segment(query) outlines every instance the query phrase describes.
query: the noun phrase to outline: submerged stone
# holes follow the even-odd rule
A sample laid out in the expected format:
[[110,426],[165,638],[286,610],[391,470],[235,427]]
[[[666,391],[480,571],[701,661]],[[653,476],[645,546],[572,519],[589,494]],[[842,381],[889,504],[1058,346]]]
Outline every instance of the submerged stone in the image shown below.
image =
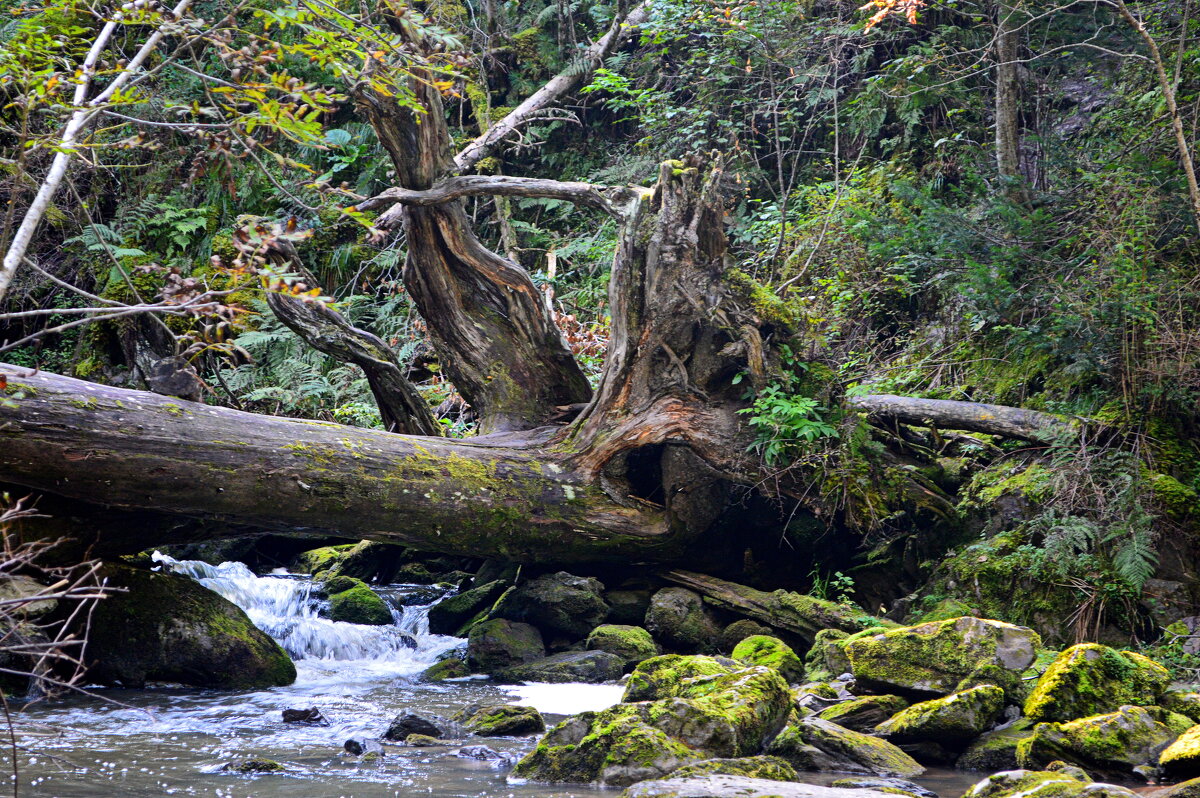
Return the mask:
[[1098,644],[1080,644],[1064,650],[1043,673],[1024,705],[1025,715],[1035,721],[1067,721],[1113,711],[1123,705],[1147,706],[1157,705],[1170,683],[1170,674],[1163,666],[1144,656],[1130,652],[1123,652]]
[[346,576],[339,576],[325,583],[326,590],[329,595],[329,616],[331,620],[364,625],[392,625],[394,621],[391,609],[385,601],[361,580]]
[[946,695],[982,684],[995,684],[1011,694],[1018,687],[1021,673],[1033,663],[1041,640],[1034,630],[1001,622],[968,616],[885,631],[856,634],[840,643],[858,683],[872,689],[928,696]]
[[426,681],[433,682],[443,681],[449,679],[462,678],[470,675],[470,670],[466,663],[456,657],[450,657],[437,662],[422,673],[421,678]]
[[435,738],[440,738],[450,735],[452,722],[441,716],[425,713],[405,713],[396,717],[389,725],[383,736],[385,740],[404,741],[410,736],[415,734]]

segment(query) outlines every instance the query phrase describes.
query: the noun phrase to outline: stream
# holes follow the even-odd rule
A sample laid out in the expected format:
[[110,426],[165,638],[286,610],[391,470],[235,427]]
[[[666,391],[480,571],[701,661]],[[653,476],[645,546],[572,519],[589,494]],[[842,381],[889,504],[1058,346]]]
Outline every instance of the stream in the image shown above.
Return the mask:
[[[548,786],[508,782],[508,765],[457,756],[458,745],[423,748],[388,745],[385,757],[365,762],[343,751],[343,741],[358,734],[377,738],[395,715],[411,710],[449,716],[469,702],[487,699],[532,705],[545,714],[549,725],[566,715],[617,703],[623,689],[614,685],[497,685],[477,677],[432,684],[419,682],[418,675],[446,653],[466,646],[463,639],[428,633],[427,612],[443,593],[426,585],[389,585],[376,589],[393,606],[393,626],[361,626],[320,618],[321,601],[312,595],[310,578],[281,573],[259,576],[240,563],[209,564],[157,556],[161,566],[190,576],[242,607],[255,624],[276,639],[295,660],[299,677],[292,686],[256,691],[207,691],[161,687],[137,690],[104,689],[89,695],[33,704],[15,715],[21,795],[73,798],[104,796],[211,796],[218,798],[372,798],[421,795],[436,798],[552,798],[616,796],[614,791],[578,786]],[[919,780],[946,798],[955,798],[984,775],[941,771]],[[286,766],[283,773],[243,775],[221,770],[226,764],[253,758],[267,758]],[[493,738],[469,740],[515,758],[532,749],[537,738]],[[282,709],[317,707],[331,723],[325,727],[282,723]],[[811,774],[815,783],[828,783],[839,774]]]

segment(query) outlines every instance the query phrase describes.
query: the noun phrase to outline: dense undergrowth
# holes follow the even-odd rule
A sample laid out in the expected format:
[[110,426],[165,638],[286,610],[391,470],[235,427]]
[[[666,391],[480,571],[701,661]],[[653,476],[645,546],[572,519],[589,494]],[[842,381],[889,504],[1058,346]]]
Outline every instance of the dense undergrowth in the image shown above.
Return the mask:
[[[1062,628],[1062,638],[1121,635],[1147,641],[1198,597],[1192,549],[1199,531],[1200,247],[1160,90],[1137,35],[1103,5],[1022,5],[1021,177],[999,177],[993,159],[994,7],[967,2],[930,3],[915,25],[892,17],[869,29],[855,2],[657,1],[637,44],[610,58],[569,105],[528,127],[504,154],[481,163],[482,171],[606,183],[650,183],[661,161],[690,152],[719,153],[725,164],[734,267],[729,276],[773,329],[778,357],[765,384],[745,380],[758,451],[779,480],[801,477],[812,485],[805,513],[780,500],[794,519],[781,541],[792,581],[854,596],[871,610],[900,591],[911,614],[934,613],[948,601],[992,617]],[[294,218],[313,233],[300,254],[344,313],[394,347],[452,435],[471,434],[471,423],[444,377],[400,284],[405,241],[372,238],[324,183],[366,196],[389,185],[387,156],[349,103],[334,100],[303,130],[268,133],[259,147],[176,128],[103,127],[104,163],[78,174],[54,213],[38,254],[56,275],[107,300],[142,301],[159,293],[169,272],[218,283],[238,217]],[[258,286],[229,285],[241,312],[233,323],[167,320],[211,386],[205,400],[261,411],[378,427],[379,417],[362,373],[311,350],[264,311]],[[604,30],[614,10],[610,2],[529,0],[502,4],[492,24],[471,0],[422,3],[461,58],[447,78],[444,101],[461,142],[571,64],[578,46]],[[547,291],[576,354],[595,378],[607,336],[606,285],[617,231],[613,223],[557,199],[469,201],[486,243],[516,258]],[[1042,445],[911,429],[880,432],[841,408],[844,395],[883,393],[1008,404],[1094,420],[1101,433]],[[130,316],[70,330],[3,353],[7,362],[117,381],[127,379],[161,322]],[[64,59],[52,42],[77,48],[92,20],[70,4],[41,11],[12,7],[0,71],[7,96],[34,96]],[[1176,90],[1191,126],[1200,80],[1195,21],[1170,3],[1142,3],[1138,9],[1176,73]],[[43,144],[22,163],[13,158],[46,123],[11,103],[4,108],[4,191],[17,199],[50,154]],[[276,25],[282,64],[302,79],[335,91],[337,70],[288,52],[304,32]],[[78,307],[80,298],[28,272],[10,309]],[[175,105],[203,104],[210,95],[189,71],[168,66],[155,78],[157,91]],[[856,541],[823,555],[822,532],[831,523]],[[261,13],[243,24],[247,42],[272,19]],[[130,103],[139,118],[166,118],[154,103]],[[9,321],[7,339],[31,332],[33,321]]]

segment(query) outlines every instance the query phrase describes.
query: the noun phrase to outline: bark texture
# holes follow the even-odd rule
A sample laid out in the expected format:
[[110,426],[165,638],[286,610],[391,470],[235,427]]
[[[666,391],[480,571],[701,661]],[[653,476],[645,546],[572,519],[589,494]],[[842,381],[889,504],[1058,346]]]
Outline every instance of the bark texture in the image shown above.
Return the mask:
[[890,395],[867,395],[847,398],[848,407],[867,413],[868,419],[877,422],[894,422],[976,432],[1042,443],[1050,442],[1059,436],[1076,432],[1076,422],[1048,413],[1006,406],[959,401],[916,398]]

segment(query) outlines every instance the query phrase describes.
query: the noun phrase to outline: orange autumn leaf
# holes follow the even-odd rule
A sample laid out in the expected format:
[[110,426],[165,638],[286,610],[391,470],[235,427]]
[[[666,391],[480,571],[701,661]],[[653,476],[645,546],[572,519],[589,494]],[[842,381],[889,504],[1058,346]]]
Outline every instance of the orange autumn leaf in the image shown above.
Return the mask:
[[918,20],[918,10],[926,5],[925,0],[872,0],[859,8],[860,12],[874,9],[875,13],[868,19],[865,29],[870,30],[892,14],[902,14],[909,24],[916,24]]

